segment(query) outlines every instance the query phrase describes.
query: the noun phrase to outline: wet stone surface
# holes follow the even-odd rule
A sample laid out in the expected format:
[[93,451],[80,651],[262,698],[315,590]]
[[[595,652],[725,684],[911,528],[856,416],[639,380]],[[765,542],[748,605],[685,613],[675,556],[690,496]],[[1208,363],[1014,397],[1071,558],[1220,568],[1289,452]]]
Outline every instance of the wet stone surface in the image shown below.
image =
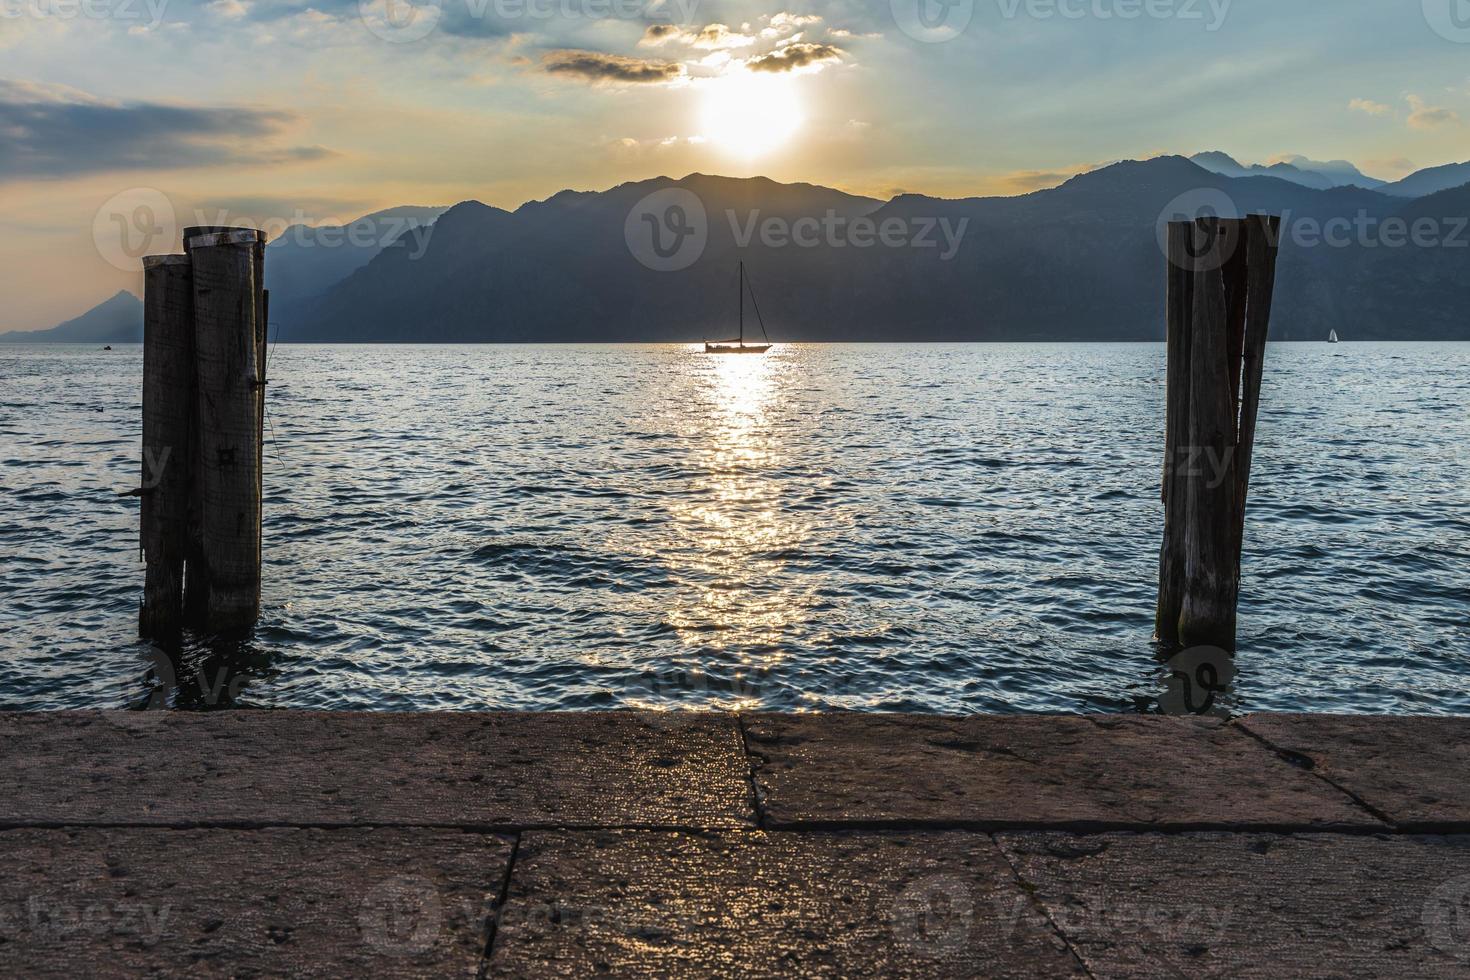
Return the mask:
[[449,830],[395,829],[275,829],[259,830],[89,829],[0,831],[0,973],[9,976],[108,977],[163,976],[371,976],[474,977],[482,961],[494,908],[512,852],[508,838]]
[[607,831],[526,833],[521,842],[490,965],[490,975],[507,977],[588,975],[1013,977],[1082,975],[1075,959],[1016,880],[988,835],[961,833],[882,834],[726,832],[706,833]]
[[356,713],[239,711],[207,714],[176,712],[77,712],[0,715],[0,784],[21,788],[0,798],[0,824],[450,825],[490,828],[593,825],[740,826],[753,822],[749,776],[735,716],[637,713]]
[[1095,977],[1464,977],[1470,974],[1470,837],[1422,837],[1377,835],[1109,834],[1082,837],[1055,833],[998,834],[997,841]]
[[746,734],[767,823],[770,827],[918,823],[981,827],[1067,826],[1078,829],[1144,826],[1190,828],[1371,828],[1383,825],[1343,793],[1290,765],[1254,739],[1218,720],[1146,717],[980,716],[961,718],[837,713],[833,715],[755,715],[746,720]]

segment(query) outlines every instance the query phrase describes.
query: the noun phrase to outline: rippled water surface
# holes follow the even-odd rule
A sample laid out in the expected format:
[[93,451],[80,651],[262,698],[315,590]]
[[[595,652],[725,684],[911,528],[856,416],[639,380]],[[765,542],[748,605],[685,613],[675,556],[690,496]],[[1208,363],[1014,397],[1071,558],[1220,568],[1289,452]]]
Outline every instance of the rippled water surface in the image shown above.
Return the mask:
[[[252,644],[228,650],[196,642],[175,678],[172,704],[350,708],[602,708],[646,705],[942,711],[1156,711],[1163,673],[1150,644],[1159,532],[1164,350],[1152,345],[781,346],[765,357],[709,358],[675,346],[284,347],[275,352],[266,459],[264,617]],[[1229,710],[1470,712],[1470,344],[1348,344],[1271,346],[1247,529],[1238,671]],[[0,707],[123,706],[146,694],[150,660],[134,635],[144,572],[137,556],[137,499],[115,495],[138,481],[141,348],[0,347]]]

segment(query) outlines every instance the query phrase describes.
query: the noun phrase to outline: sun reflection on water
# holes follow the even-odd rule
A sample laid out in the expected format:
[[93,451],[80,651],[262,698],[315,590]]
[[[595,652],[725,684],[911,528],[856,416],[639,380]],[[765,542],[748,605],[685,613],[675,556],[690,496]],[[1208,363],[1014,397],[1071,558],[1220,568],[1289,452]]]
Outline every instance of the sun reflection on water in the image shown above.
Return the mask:
[[778,582],[793,551],[803,545],[809,533],[809,525],[783,503],[772,474],[793,464],[790,450],[782,438],[781,410],[784,382],[796,350],[781,346],[764,355],[701,355],[693,368],[702,383],[680,434],[688,439],[692,477],[689,495],[671,501],[670,549],[664,557],[688,599],[668,612],[669,621],[692,656],[698,651],[704,674],[710,675],[705,702],[727,708],[758,707],[759,675],[781,662],[787,629],[802,618],[809,599],[789,582]]

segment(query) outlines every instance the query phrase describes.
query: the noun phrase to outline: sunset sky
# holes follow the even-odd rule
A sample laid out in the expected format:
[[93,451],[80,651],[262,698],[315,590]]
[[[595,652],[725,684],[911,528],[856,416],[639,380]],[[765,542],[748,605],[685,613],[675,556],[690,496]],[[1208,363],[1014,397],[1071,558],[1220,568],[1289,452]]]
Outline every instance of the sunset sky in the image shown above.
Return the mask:
[[1372,175],[1391,180],[1419,168],[1470,158],[1470,9],[1450,17],[1452,0],[983,0],[925,4],[932,29],[922,27],[912,0],[794,4],[690,0],[446,0],[430,10],[382,0],[214,0],[0,0],[0,330],[46,328],[141,280],[107,263],[93,243],[97,210],[123,190],[155,188],[188,220],[195,210],[258,223],[343,221],[393,204],[444,205],[471,198],[507,208],[567,188],[602,189],[627,180],[701,172],[807,181],[886,198],[901,190],[952,197],[1027,192],[1114,160],[1219,148],[1250,164],[1292,154],[1352,161]]

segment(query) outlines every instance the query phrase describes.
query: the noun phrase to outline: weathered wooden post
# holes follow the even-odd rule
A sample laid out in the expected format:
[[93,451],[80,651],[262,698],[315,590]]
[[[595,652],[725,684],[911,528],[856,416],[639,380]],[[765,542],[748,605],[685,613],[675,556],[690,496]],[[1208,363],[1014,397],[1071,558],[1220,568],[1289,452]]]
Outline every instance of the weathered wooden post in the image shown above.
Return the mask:
[[1168,225],[1166,433],[1162,493],[1165,509],[1164,541],[1161,550],[1155,637],[1165,645],[1235,647],[1236,615],[1245,510],[1278,248],[1279,218],[1257,215],[1242,219],[1205,218]]
[[261,523],[260,434],[262,380],[259,369],[261,295],[257,276],[260,233],[252,229],[192,229],[186,244],[193,268],[199,433],[197,473],[201,576],[205,592],[202,627],[211,632],[235,632],[249,629],[258,618],[260,598]]
[[173,650],[179,645],[183,611],[195,417],[195,361],[192,270],[186,255],[145,256],[143,407],[141,511],[141,545],[147,563],[144,601],[140,610],[139,633]]

